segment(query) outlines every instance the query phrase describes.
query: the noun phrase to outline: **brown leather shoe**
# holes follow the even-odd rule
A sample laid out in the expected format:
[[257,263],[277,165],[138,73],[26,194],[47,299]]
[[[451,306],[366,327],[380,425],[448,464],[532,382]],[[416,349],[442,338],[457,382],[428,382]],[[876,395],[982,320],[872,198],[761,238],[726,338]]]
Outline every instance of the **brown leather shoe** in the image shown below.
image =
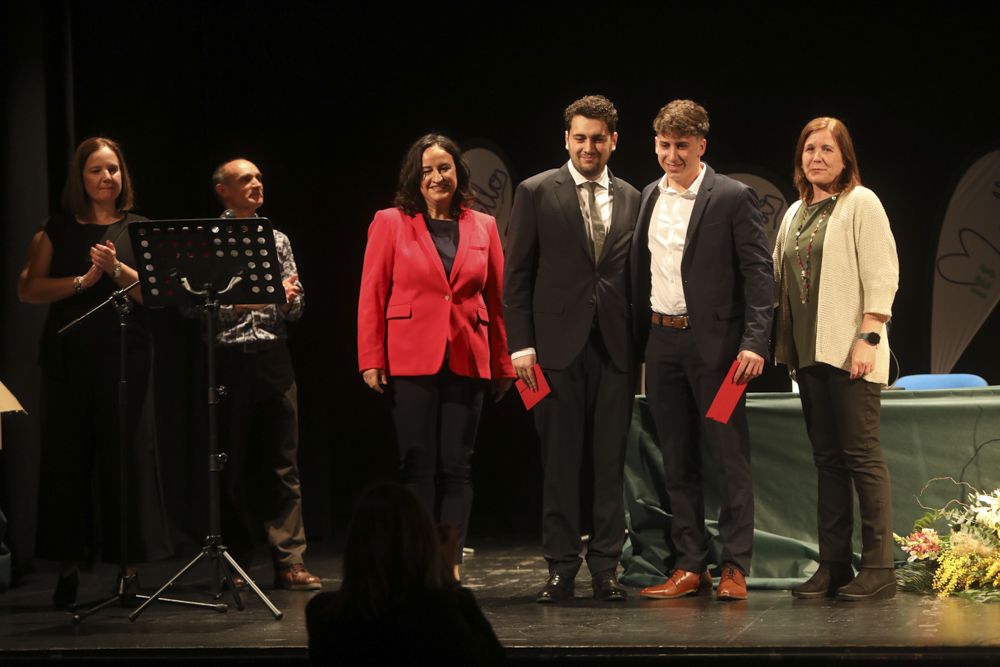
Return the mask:
[[718,600],[723,601],[746,600],[748,596],[745,578],[744,574],[732,564],[727,563],[723,567],[720,582],[716,592],[716,596]]
[[639,592],[642,597],[658,599],[674,599],[690,595],[709,594],[712,589],[712,577],[706,570],[700,574],[680,569],[675,569],[663,584],[644,588]]
[[302,563],[297,563],[287,567],[276,571],[275,580],[275,587],[288,590],[297,591],[321,590],[321,582],[320,578],[310,573]]

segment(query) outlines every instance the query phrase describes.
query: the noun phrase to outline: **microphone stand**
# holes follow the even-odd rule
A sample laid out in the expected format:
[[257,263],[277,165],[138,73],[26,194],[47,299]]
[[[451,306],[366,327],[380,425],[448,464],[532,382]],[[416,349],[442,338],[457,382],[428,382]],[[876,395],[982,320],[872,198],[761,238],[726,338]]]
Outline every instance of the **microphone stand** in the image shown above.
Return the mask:
[[[120,347],[119,362],[118,417],[119,455],[119,553],[117,581],[112,595],[100,601],[86,605],[72,604],[69,611],[74,612],[72,623],[79,624],[85,618],[117,602],[122,607],[132,607],[136,599],[149,598],[134,592],[135,575],[129,576],[127,571],[128,557],[127,547],[128,539],[127,485],[128,463],[127,406],[128,387],[127,372],[127,320],[134,307],[127,293],[138,285],[138,280],[130,285],[115,291],[103,302],[59,329],[58,334],[64,335],[109,304],[113,305],[119,317]],[[82,606],[87,606],[81,611],[75,611]]]

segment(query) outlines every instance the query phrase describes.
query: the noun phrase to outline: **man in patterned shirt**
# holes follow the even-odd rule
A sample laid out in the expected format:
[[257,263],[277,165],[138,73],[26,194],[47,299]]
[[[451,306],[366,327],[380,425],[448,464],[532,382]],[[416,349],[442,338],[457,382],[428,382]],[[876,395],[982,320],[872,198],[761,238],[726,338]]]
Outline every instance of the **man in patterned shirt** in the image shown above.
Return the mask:
[[[293,590],[320,590],[321,580],[306,569],[303,563],[306,540],[302,517],[302,498],[297,460],[298,438],[296,382],[287,344],[285,321],[298,320],[304,310],[304,290],[299,281],[290,242],[284,233],[273,230],[287,302],[283,305],[253,304],[220,307],[217,361],[219,382],[228,392],[221,402],[223,443],[228,447],[229,461],[224,478],[223,533],[239,562],[246,564],[253,553],[254,535],[249,515],[262,516],[275,568],[275,587]],[[216,194],[226,209],[222,218],[253,218],[264,201],[262,176],[258,168],[246,159],[234,159],[219,166],[212,177]],[[240,587],[246,583],[235,576],[234,586]]]

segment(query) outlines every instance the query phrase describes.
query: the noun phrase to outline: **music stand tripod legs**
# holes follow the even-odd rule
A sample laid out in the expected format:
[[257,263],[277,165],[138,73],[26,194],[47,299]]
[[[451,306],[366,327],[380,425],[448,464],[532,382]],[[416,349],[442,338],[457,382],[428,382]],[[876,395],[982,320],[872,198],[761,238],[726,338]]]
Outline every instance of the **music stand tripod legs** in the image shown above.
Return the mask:
[[[203,290],[195,291],[185,284],[185,289],[203,299],[202,312],[205,320],[207,352],[209,440],[209,533],[200,552],[128,616],[131,621],[135,621],[153,601],[160,599],[163,594],[197,564],[204,559],[210,559],[214,565],[214,575],[212,579],[212,591],[214,600],[221,597],[221,588],[224,582],[230,589],[238,610],[242,611],[244,607],[240,594],[232,584],[233,574],[242,577],[254,594],[265,604],[276,620],[280,620],[283,614],[272,602],[230,554],[222,539],[220,501],[220,476],[228,457],[219,451],[218,434],[218,402],[225,390],[217,385],[215,360],[216,318],[219,306],[217,294],[226,293],[236,282],[232,280],[227,288],[217,293],[209,283]],[[228,609],[227,604],[177,600],[182,604],[210,608],[223,612]],[[223,578],[219,576],[222,571],[226,572]]]

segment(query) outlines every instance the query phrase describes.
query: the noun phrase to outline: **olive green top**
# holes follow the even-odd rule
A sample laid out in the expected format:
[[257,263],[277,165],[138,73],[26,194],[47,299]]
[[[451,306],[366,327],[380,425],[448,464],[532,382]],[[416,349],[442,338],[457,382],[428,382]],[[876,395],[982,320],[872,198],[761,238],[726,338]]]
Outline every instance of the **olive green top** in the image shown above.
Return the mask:
[[[791,317],[793,338],[796,355],[795,368],[802,368],[816,363],[817,318],[818,292],[822,263],[822,253],[828,220],[838,197],[834,196],[808,206],[801,206],[790,226],[783,254],[783,275],[787,285],[788,302],[786,303]],[[808,287],[803,276],[803,266],[807,268]]]

